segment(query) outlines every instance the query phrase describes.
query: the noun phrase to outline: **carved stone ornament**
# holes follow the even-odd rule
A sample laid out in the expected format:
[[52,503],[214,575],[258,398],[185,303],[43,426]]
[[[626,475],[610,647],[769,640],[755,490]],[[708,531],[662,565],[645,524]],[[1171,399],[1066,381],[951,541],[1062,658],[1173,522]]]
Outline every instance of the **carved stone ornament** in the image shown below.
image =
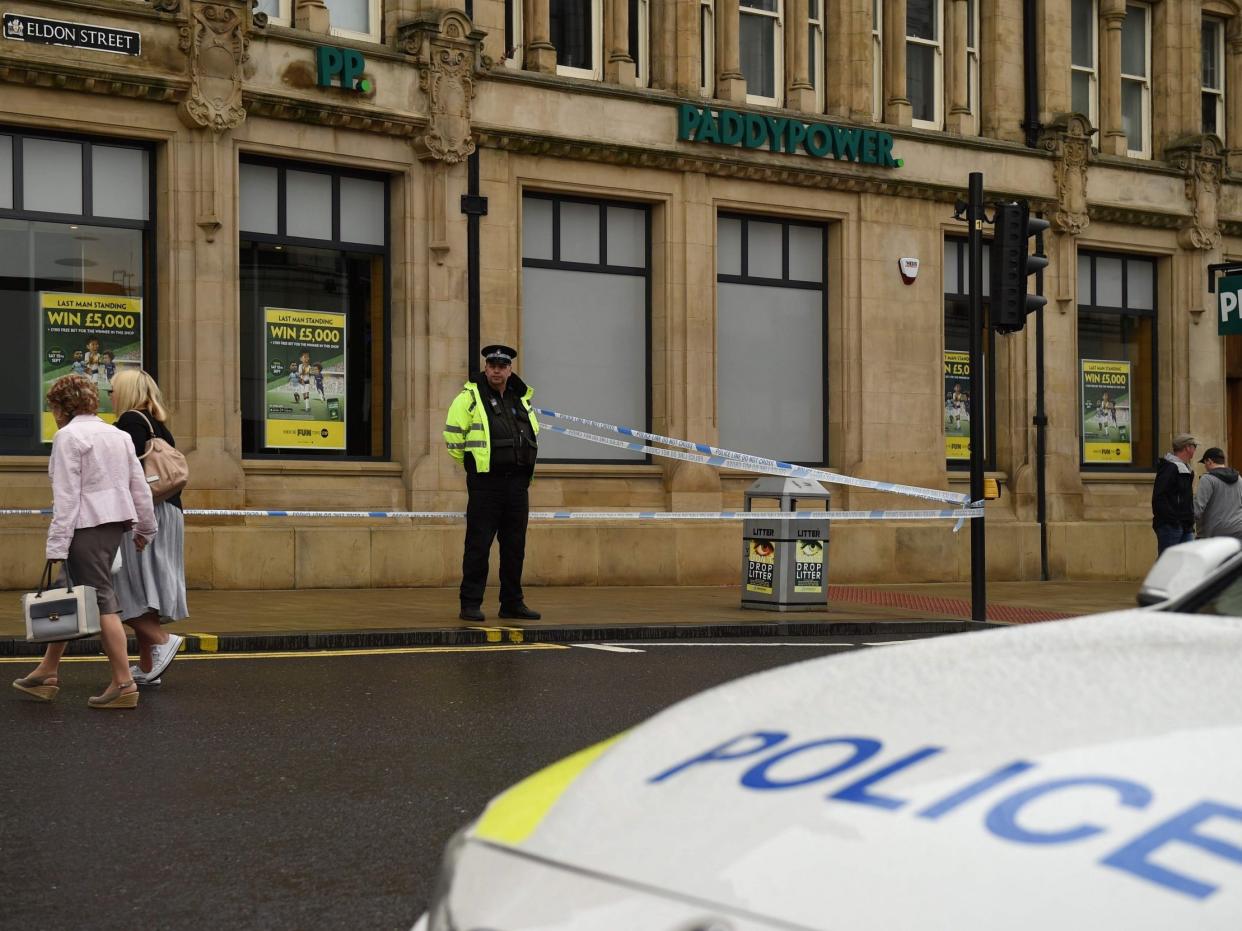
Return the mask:
[[217,0],[213,2],[189,1],[189,21],[180,28],[180,48],[189,57],[190,91],[177,110],[185,125],[222,132],[235,128],[245,120],[246,114],[242,101],[243,66],[248,56],[249,34],[252,28],[266,25],[266,15],[252,13],[252,0]]
[[1039,145],[1056,156],[1053,168],[1057,194],[1057,204],[1051,218],[1055,229],[1070,235],[1078,235],[1089,226],[1087,191],[1087,174],[1091,151],[1091,138],[1095,131],[1086,118],[1079,114],[1061,114],[1045,127]]
[[398,28],[398,47],[414,57],[428,115],[427,131],[415,140],[415,147],[421,157],[430,157],[450,163],[461,162],[476,150],[471,128],[471,111],[475,88],[474,76],[480,65],[480,51],[483,35],[460,10],[429,11],[421,17]]
[[1167,156],[1170,163],[1185,174],[1185,195],[1190,202],[1192,217],[1179,231],[1179,242],[1185,248],[1200,250],[1212,250],[1221,243],[1219,207],[1224,158],[1221,142],[1214,134],[1189,137],[1176,141],[1168,149]]

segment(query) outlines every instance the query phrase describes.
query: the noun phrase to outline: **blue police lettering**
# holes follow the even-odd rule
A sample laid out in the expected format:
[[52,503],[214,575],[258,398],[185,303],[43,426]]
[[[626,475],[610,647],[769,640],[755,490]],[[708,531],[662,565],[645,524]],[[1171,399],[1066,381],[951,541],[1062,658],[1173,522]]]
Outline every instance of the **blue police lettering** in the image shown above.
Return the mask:
[[[777,753],[747,770],[741,777],[741,784],[751,789],[782,789],[800,786],[825,779],[858,765],[875,755],[882,747],[881,742],[868,738],[840,737],[813,741],[797,745]],[[770,779],[767,774],[770,767],[795,755],[818,748],[842,745],[853,747],[853,754],[842,762],[802,777],[781,781]]]
[[1212,818],[1228,818],[1242,823],[1242,808],[1235,807],[1211,801],[1204,801],[1158,825],[1100,861],[1104,865],[1129,872],[1138,877],[1195,898],[1203,899],[1217,891],[1218,887],[1152,863],[1148,858],[1151,853],[1170,843],[1182,843],[1242,865],[1242,848],[1213,837],[1197,833],[1194,828]]
[[1019,760],[1000,768],[918,812],[919,817],[934,820],[964,804],[997,785],[1033,768],[1035,764]]
[[[786,739],[789,735],[785,732],[773,731],[757,731],[730,739],[698,756],[689,759],[649,779],[649,783],[659,783],[688,768],[703,763],[733,760],[759,753]],[[752,745],[744,749],[728,752],[733,745],[750,740]]]
[[868,788],[892,775],[942,751],[941,747],[925,747],[892,763],[830,795],[829,798],[893,810],[900,808],[906,804],[906,800],[880,795],[873,795],[867,792]]
[[998,803],[987,815],[985,822],[988,829],[998,837],[1027,844],[1051,844],[1072,842],[1103,832],[1106,828],[1087,823],[1053,832],[1038,832],[1025,829],[1017,824],[1016,818],[1021,809],[1031,801],[1052,793],[1083,786],[1097,786],[1115,789],[1120,797],[1121,805],[1132,808],[1144,808],[1151,802],[1152,794],[1148,788],[1132,781],[1107,777],[1079,777],[1054,780],[1019,791]]

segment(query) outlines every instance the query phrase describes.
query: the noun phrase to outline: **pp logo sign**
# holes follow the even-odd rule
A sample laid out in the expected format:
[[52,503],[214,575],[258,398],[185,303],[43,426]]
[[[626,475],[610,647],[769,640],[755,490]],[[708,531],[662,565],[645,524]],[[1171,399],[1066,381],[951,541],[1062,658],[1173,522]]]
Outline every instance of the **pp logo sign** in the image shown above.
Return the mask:
[[1218,334],[1222,335],[1231,334],[1242,334],[1242,275],[1235,275],[1221,278],[1217,287],[1219,307],[1218,312]]
[[326,46],[316,47],[316,81],[319,86],[330,87],[335,83],[344,89],[368,93],[373,89],[372,81],[362,78],[366,63],[362,54],[357,50]]

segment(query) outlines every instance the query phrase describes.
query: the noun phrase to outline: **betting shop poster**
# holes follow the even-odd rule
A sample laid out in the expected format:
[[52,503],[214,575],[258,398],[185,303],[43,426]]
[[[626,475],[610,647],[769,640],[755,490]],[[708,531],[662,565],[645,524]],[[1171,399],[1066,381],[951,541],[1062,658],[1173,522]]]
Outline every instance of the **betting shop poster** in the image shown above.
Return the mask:
[[1083,359],[1081,363],[1081,373],[1083,416],[1082,430],[1083,462],[1094,464],[1109,463],[1130,464],[1132,460],[1131,429],[1131,362],[1125,361]]
[[265,307],[265,446],[271,448],[342,450],[346,448],[345,410],[346,386],[346,318],[345,314],[273,307]]
[[970,435],[971,431],[969,395],[970,383],[970,366],[969,353],[945,350],[943,354],[945,403],[945,455],[947,460],[970,460]]
[[748,554],[746,578],[746,591],[771,595],[773,589],[773,578],[776,549],[777,544],[773,541],[765,540],[749,540],[748,545]]
[[[110,295],[39,292],[40,326],[40,398],[44,398],[52,383],[66,374],[82,374],[94,382],[99,392],[99,417],[110,424],[116,420],[111,395],[111,384],[117,373],[127,368],[140,368],[142,364],[142,299]],[[42,400],[41,425],[42,442],[50,443],[58,427]]]
[[795,575],[795,593],[819,593],[823,592],[824,576],[824,541],[817,539],[801,539],[796,544]]

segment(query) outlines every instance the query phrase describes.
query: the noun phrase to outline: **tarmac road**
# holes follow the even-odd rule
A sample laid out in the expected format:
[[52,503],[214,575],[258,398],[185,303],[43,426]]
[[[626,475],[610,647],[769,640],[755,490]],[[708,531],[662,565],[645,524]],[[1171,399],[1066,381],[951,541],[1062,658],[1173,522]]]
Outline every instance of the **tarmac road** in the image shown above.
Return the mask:
[[[831,642],[638,644],[614,649],[543,644],[413,649],[367,653],[182,656],[132,713],[88,710],[85,699],[103,686],[107,670],[99,661],[66,661],[60,697],[48,706],[11,691],[0,700],[0,727],[5,747],[0,780],[0,928],[227,928],[236,929],[409,928],[427,901],[444,841],[498,792],[526,775],[576,750],[626,729],[685,696],[744,674],[827,653],[860,648],[842,637]],[[16,678],[32,665],[2,660],[0,674]]]

